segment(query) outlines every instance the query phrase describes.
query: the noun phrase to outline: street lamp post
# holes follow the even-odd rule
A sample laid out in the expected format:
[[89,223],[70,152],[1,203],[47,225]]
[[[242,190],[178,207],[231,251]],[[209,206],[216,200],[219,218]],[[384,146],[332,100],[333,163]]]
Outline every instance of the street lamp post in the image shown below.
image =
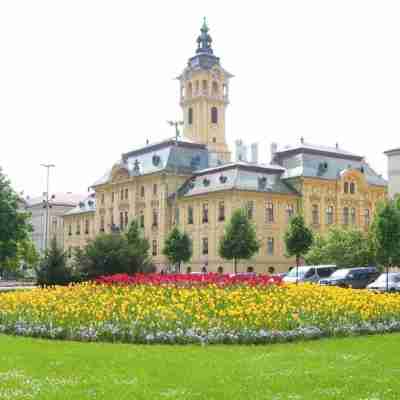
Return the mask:
[[48,243],[49,215],[49,188],[50,168],[52,168],[56,166],[52,164],[41,164],[41,166],[47,169],[46,188],[46,199],[44,202],[44,208],[46,209],[45,224],[45,250],[46,252],[48,247]]

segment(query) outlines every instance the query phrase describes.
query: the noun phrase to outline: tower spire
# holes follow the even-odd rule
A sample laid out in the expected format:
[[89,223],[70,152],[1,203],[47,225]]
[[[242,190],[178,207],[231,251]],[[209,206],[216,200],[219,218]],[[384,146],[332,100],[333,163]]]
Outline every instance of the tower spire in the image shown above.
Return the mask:
[[207,24],[206,17],[204,17],[203,22],[203,24],[200,30],[201,32],[197,39],[198,49],[197,47],[196,53],[200,53],[213,54],[213,51],[211,47],[212,39],[210,35],[208,33],[209,29]]

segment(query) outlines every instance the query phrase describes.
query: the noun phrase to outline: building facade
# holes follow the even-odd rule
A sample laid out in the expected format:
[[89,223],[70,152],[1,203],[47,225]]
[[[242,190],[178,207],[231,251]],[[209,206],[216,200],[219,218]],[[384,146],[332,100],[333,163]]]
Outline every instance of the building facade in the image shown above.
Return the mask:
[[260,252],[251,260],[238,265],[238,271],[245,271],[249,265],[259,272],[266,272],[271,265],[278,271],[286,271],[294,261],[285,257],[283,236],[291,217],[301,211],[309,225],[317,232],[324,233],[333,225],[350,226],[367,230],[377,203],[386,195],[386,182],[368,164],[362,156],[345,151],[338,146],[328,147],[312,145],[301,139],[298,144],[280,149],[277,144],[271,144],[271,162],[267,164],[259,163],[257,145],[251,145],[251,158],[248,162],[243,142],[239,141],[235,161],[231,161],[231,152],[226,141],[225,116],[229,99],[229,81],[233,76],[222,68],[219,58],[214,55],[207,27],[205,23],[197,40],[198,48],[179,77],[180,99],[183,115],[183,138],[178,137],[147,145],[122,155],[120,160],[100,179],[92,185],[96,201],[92,208],[82,207],[81,212],[77,209],[64,216],[65,248],[82,245],[82,223],[88,223],[90,228],[83,238],[88,239],[100,233],[124,231],[132,219],[137,219],[150,243],[153,260],[158,269],[168,264],[161,251],[166,237],[173,227],[177,226],[189,234],[193,242],[193,255],[190,265],[194,272],[206,264],[211,272],[222,266],[225,272],[233,272],[233,263],[222,260],[218,254],[218,246],[226,223],[236,208],[244,207],[250,220],[254,222],[261,245]]
[[389,195],[392,199],[396,194],[400,194],[400,148],[390,150],[386,151],[385,153],[388,159],[388,176],[389,182],[388,189]]
[[[64,214],[74,208],[86,196],[70,193],[56,193],[49,197],[49,208],[46,207],[46,193],[41,196],[32,198],[28,197],[25,200],[25,210],[30,213],[30,219],[29,221],[33,228],[32,238],[37,250],[41,255],[45,251],[46,243],[46,237],[49,245],[51,238],[56,238],[58,244],[61,248],[64,243],[64,235],[63,218]],[[46,230],[46,219],[48,222],[48,226]]]

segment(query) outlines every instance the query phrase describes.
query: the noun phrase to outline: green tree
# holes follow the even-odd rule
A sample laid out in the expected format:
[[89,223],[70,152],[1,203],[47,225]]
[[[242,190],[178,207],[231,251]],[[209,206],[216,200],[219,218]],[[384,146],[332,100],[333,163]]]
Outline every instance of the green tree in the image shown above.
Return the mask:
[[133,274],[139,272],[148,272],[151,268],[150,260],[148,255],[149,245],[148,241],[144,238],[142,233],[138,226],[137,221],[132,221],[126,234],[115,233],[107,234],[101,234],[91,241],[82,249],[77,249],[74,254],[76,269],[79,270],[83,279],[92,279],[102,275],[109,275],[121,273]]
[[336,266],[344,268],[365,266],[375,264],[375,259],[370,234],[356,229],[345,229],[338,227],[332,227],[325,237],[316,237],[309,251],[305,257],[307,263],[312,264],[335,264]]
[[150,246],[149,241],[144,237],[143,232],[136,220],[133,220],[130,224],[126,237],[128,245],[128,254],[129,258],[128,265],[128,273],[145,272],[149,272],[152,268],[151,264],[151,260],[149,256],[149,252]]
[[237,262],[242,259],[246,260],[251,258],[259,249],[260,245],[257,239],[255,226],[248,219],[246,210],[242,209],[237,209],[233,214],[229,222],[225,227],[224,234],[219,246],[219,255],[225,259],[234,261],[234,272],[237,273]]
[[18,197],[14,190],[12,189],[9,181],[2,172],[0,167],[0,267],[13,262],[11,261],[17,256],[20,243],[29,239],[29,234],[32,230],[31,226],[28,222],[29,214],[18,210]]
[[7,270],[19,272],[22,266],[25,269],[34,269],[39,265],[40,257],[32,240],[30,239],[26,239],[17,243],[17,252],[14,258],[10,258],[6,260],[4,264]]
[[290,257],[295,255],[296,259],[296,271],[298,272],[299,265],[301,256],[305,255],[311,247],[313,242],[313,234],[311,230],[305,225],[304,219],[302,215],[297,215],[290,219],[288,228],[284,235],[284,240],[286,248],[286,255]]
[[182,262],[187,262],[191,259],[192,255],[192,242],[189,236],[184,232],[183,233],[175,226],[166,239],[164,244],[163,253],[168,259],[172,264],[177,264],[179,273],[181,270],[181,266]]
[[382,265],[388,267],[393,264],[400,264],[400,211],[397,207],[395,201],[389,201],[378,208],[378,209],[373,222],[373,228],[377,260]]
[[50,247],[47,251],[38,268],[36,268],[37,280],[38,284],[43,286],[46,285],[65,285],[73,281],[72,271],[67,265],[67,259],[66,255],[62,249],[58,248],[55,238],[50,242]]
[[326,241],[323,236],[319,234],[314,235],[313,243],[308,252],[304,256],[306,264],[310,265],[314,265],[329,264],[330,262],[327,257],[326,250]]

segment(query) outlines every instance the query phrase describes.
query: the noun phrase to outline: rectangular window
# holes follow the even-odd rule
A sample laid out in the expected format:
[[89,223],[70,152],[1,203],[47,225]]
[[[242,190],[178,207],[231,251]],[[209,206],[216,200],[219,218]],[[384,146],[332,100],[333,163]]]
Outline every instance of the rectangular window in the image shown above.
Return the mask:
[[193,224],[194,222],[193,208],[192,206],[188,206],[188,224]]
[[157,240],[153,240],[152,243],[152,256],[157,256]]
[[123,200],[124,198],[124,191],[125,190],[121,189],[120,194],[120,200]]
[[344,192],[346,195],[349,191],[349,184],[350,183],[346,182],[344,184]]
[[369,226],[370,224],[370,211],[369,209],[365,209],[364,216],[364,220],[365,226]]
[[274,238],[272,237],[268,237],[267,242],[267,254],[269,255],[273,255],[274,253]]
[[144,198],[145,196],[145,190],[144,186],[141,186],[140,193],[141,197]]
[[319,214],[319,206],[315,204],[313,205],[312,206],[312,221],[313,225],[319,225],[320,221]]
[[129,198],[129,189],[125,189],[125,200],[128,200]]
[[220,201],[219,203],[218,210],[218,221],[223,222],[221,221],[225,221],[225,208],[224,201]]
[[144,214],[142,210],[140,213],[140,227],[143,228],[144,228],[145,223]]
[[85,234],[87,235],[89,234],[90,224],[89,220],[87,218],[85,221]]
[[72,224],[69,224],[68,229],[68,235],[71,236],[72,236]]
[[292,217],[293,217],[294,213],[294,206],[292,204],[288,204],[286,207],[287,221],[289,222]]
[[176,207],[174,211],[174,224],[178,225],[180,222],[180,214],[179,207]]
[[274,206],[272,202],[270,201],[269,200],[266,204],[266,223],[273,223],[274,221]]
[[114,216],[112,212],[110,220],[110,224],[112,229],[114,228]]
[[254,202],[252,201],[248,201],[246,204],[246,210],[247,216],[249,220],[253,219],[254,213]]
[[326,209],[326,221],[327,225],[332,225],[333,223],[333,208],[334,207],[330,206]]
[[158,211],[155,209],[153,209],[153,214],[152,214],[153,216],[152,227],[157,227],[158,225]]
[[208,255],[208,238],[203,238],[202,241],[202,254],[204,255]]
[[103,192],[101,195],[101,204],[103,205],[105,201],[105,196]]
[[343,212],[343,221],[344,225],[349,225],[349,209],[348,207],[344,207]]
[[113,204],[115,200],[115,194],[116,193],[112,192],[112,197],[111,195],[112,198],[111,199]]
[[104,216],[101,216],[100,221],[100,232],[104,232],[105,230],[105,223]]
[[208,215],[208,203],[204,203],[203,205],[202,212],[202,222],[204,223],[208,223],[209,220]]
[[153,184],[153,195],[156,196],[158,192],[158,188],[157,184]]
[[124,217],[123,212],[120,212],[120,230],[122,231],[124,228]]
[[126,210],[124,214],[125,220],[124,222],[126,227],[128,226],[129,219],[128,217],[128,213]]
[[79,235],[80,235],[81,231],[80,221],[77,222],[76,230],[76,234]]

